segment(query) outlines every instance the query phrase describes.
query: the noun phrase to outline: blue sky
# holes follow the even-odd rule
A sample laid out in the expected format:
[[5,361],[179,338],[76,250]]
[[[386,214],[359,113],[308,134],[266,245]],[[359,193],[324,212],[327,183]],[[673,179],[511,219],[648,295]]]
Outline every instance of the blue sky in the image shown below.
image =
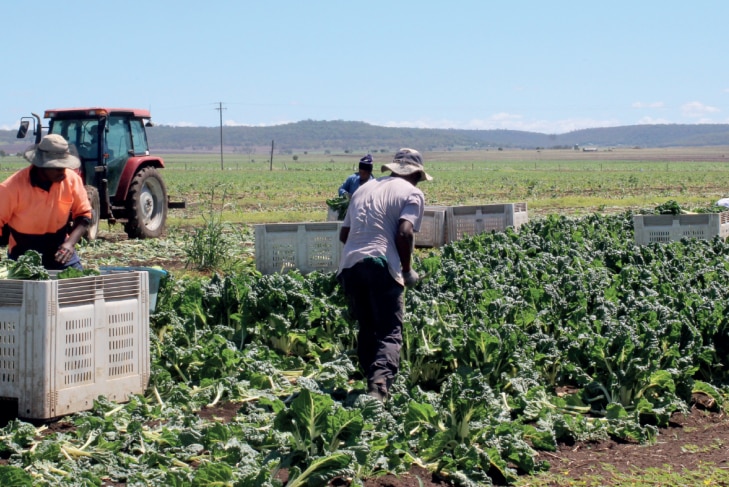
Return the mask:
[[168,1],[37,0],[30,2],[5,2],[0,9],[3,87],[0,91],[0,129],[15,129],[21,116],[46,109],[76,106],[116,106],[149,108],[157,125],[219,126],[221,101],[224,125],[273,125],[309,119],[360,121],[385,126],[473,129],[511,129],[557,134],[583,128],[656,123],[729,123],[729,27],[729,3],[724,0],[665,1],[641,0],[601,2],[580,1],[404,0],[353,2],[344,0]]

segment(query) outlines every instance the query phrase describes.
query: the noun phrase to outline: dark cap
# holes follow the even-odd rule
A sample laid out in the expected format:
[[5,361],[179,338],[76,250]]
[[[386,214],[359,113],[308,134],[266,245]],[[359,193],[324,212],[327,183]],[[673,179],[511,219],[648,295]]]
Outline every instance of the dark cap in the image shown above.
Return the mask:
[[367,155],[361,158],[359,162],[359,169],[365,170],[371,172],[372,172],[373,166],[373,160],[371,155],[367,153]]

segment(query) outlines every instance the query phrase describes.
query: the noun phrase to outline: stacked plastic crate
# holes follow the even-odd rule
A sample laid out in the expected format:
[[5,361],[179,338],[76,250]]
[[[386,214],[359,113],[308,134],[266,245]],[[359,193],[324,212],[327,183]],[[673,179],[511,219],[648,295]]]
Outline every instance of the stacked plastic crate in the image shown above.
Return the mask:
[[508,227],[518,228],[523,224],[528,222],[527,202],[513,203],[460,206],[426,206],[420,232],[416,233],[415,244],[419,247],[437,247],[459,240],[468,235],[474,235],[485,232],[496,231],[503,231]]

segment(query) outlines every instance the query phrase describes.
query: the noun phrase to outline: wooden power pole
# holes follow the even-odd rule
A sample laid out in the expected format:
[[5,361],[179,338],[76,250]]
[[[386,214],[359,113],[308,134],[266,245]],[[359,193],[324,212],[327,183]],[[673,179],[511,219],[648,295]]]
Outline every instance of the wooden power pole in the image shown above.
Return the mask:
[[220,119],[220,158],[221,170],[225,169],[224,168],[223,147],[223,132],[222,111],[226,108],[223,108],[222,103],[223,102],[219,102],[219,107],[215,109],[219,111]]
[[270,166],[269,170],[272,171],[273,158],[274,148],[274,140],[272,140],[270,158]]

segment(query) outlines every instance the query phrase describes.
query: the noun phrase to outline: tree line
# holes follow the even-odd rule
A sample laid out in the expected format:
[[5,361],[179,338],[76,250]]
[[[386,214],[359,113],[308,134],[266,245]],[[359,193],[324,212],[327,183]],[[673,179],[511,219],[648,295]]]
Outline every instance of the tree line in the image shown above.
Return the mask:
[[[383,127],[355,121],[323,121],[305,120],[299,122],[265,127],[223,126],[223,143],[226,151],[242,153],[260,153],[269,150],[273,141],[278,151],[341,151],[359,152],[378,149],[392,152],[403,146],[413,146],[425,151],[438,150],[478,150],[506,148],[534,149],[571,148],[592,145],[616,147],[681,147],[729,145],[729,124],[672,124],[638,125],[577,130],[563,134],[547,134],[523,131],[498,129],[490,130],[428,129]],[[148,129],[149,144],[156,151],[217,151],[220,147],[220,127],[180,127],[160,125]],[[0,131],[0,146],[6,154],[12,154],[28,145],[27,141],[16,139],[13,130]]]

